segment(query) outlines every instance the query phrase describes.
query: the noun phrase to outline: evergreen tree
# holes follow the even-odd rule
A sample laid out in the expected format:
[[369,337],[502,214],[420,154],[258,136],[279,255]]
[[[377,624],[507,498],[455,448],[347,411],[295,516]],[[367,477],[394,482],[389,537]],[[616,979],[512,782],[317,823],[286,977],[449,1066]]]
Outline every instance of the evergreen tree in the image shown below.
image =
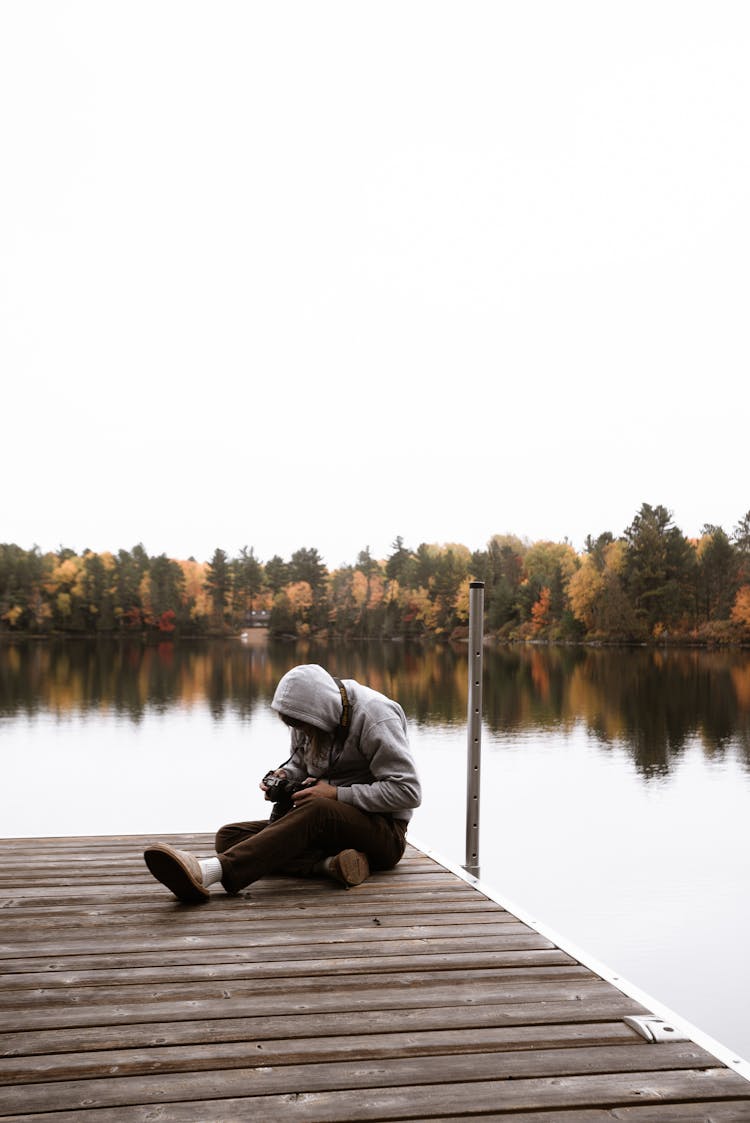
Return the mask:
[[288,579],[291,583],[302,582],[307,582],[315,594],[324,585],[327,574],[326,568],[317,549],[303,547],[293,553],[289,564]]
[[690,607],[693,597],[696,564],[694,551],[680,530],[673,524],[671,512],[661,505],[654,507],[644,503],[625,533],[627,547],[624,562],[624,574],[625,588],[633,603],[637,617],[649,635],[656,625],[664,627],[677,625]]
[[697,584],[699,600],[699,610],[701,617],[707,621],[720,620],[728,620],[737,590],[738,556],[728,537],[721,527],[706,524],[702,532],[703,536],[698,547],[698,565]]
[[279,593],[290,580],[289,573],[289,567],[279,555],[275,555],[265,564],[265,575],[266,583],[274,595]]
[[230,590],[230,573],[227,555],[223,549],[217,548],[207,568],[205,587],[210,597],[212,605],[212,614],[214,626],[223,626]]
[[241,549],[239,557],[231,562],[231,575],[233,595],[232,599],[234,619],[242,623],[248,623],[254,604],[254,600],[260,592],[263,582],[263,567],[255,555],[253,547],[246,546]]
[[185,592],[185,580],[183,571],[177,562],[168,558],[166,554],[162,554],[151,560],[150,569],[150,588],[152,612],[155,618],[160,618],[166,613],[172,613],[177,617],[180,613],[183,604]]
[[413,557],[412,553],[404,544],[403,538],[398,536],[392,546],[392,552],[386,561],[385,572],[388,579],[397,581],[401,586],[406,584],[409,567]]

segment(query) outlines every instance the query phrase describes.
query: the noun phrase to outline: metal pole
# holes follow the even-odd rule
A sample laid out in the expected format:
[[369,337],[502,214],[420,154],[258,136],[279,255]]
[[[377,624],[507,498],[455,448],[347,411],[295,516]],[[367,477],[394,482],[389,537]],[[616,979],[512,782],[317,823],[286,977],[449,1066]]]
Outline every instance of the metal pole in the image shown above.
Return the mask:
[[479,835],[482,691],[483,622],[484,608],[484,582],[476,581],[470,583],[469,606],[468,717],[466,839],[466,860],[464,868],[474,876],[479,877]]

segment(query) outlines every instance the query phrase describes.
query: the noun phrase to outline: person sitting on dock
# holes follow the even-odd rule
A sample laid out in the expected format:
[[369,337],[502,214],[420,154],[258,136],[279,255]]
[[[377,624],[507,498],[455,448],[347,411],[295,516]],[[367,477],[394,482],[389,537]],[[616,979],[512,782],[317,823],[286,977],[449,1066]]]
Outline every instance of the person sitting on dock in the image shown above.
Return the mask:
[[150,872],[181,901],[202,902],[209,898],[211,885],[220,883],[227,893],[234,894],[265,875],[328,876],[348,888],[364,881],[371,871],[395,868],[404,851],[407,825],[421,798],[420,783],[408,743],[406,718],[400,705],[382,694],[351,679],[340,680],[315,663],[295,667],[281,678],[271,704],[291,731],[291,755],[283,765],[264,777],[260,787],[275,805],[270,819],[225,825],[216,833],[216,856],[201,860],[191,853],[158,842],[146,848],[143,855]]

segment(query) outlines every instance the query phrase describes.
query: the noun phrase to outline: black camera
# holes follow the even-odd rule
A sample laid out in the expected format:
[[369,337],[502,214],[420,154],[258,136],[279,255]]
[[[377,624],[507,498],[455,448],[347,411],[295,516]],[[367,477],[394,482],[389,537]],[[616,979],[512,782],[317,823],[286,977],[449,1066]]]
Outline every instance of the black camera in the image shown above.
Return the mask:
[[266,789],[265,796],[275,804],[270,816],[270,821],[275,821],[294,807],[292,796],[308,784],[308,781],[297,781],[276,775],[273,771],[269,771],[263,778],[262,782]]

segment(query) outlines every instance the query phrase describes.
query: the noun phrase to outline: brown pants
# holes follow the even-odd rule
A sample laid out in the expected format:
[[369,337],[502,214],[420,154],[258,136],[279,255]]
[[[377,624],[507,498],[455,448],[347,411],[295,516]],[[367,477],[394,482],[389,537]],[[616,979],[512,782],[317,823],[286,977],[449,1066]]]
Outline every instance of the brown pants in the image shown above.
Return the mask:
[[222,883],[227,892],[234,893],[265,875],[278,874],[309,876],[319,861],[348,847],[365,852],[372,870],[392,869],[398,862],[404,852],[406,823],[385,814],[366,813],[338,800],[320,798],[309,800],[272,823],[266,820],[226,825],[217,832],[215,846],[222,868]]

